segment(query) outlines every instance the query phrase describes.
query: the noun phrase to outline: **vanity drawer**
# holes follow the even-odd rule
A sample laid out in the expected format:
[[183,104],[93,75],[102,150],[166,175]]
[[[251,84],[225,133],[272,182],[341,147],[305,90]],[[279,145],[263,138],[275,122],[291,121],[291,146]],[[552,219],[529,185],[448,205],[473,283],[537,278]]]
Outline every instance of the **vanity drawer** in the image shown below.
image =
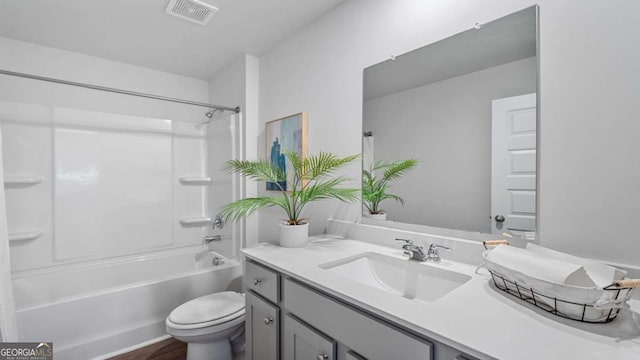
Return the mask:
[[263,266],[248,260],[245,266],[245,278],[247,282],[246,287],[251,290],[269,300],[277,304],[279,299],[279,274],[276,272]]
[[386,360],[390,359],[399,360],[432,360],[433,345],[429,342],[379,320],[354,308],[345,305],[323,294],[289,279],[284,279],[283,284],[283,300],[285,310],[330,336],[369,360]]

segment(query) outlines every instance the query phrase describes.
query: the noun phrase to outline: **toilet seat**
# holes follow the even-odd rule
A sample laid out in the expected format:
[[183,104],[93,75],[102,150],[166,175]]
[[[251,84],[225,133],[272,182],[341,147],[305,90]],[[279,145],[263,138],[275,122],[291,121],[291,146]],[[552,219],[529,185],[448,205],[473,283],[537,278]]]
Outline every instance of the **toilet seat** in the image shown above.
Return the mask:
[[243,318],[245,314],[245,302],[244,295],[230,291],[207,295],[194,299],[179,306],[173,310],[166,320],[166,325],[174,329],[179,330],[199,329],[209,327],[220,325],[231,322],[236,323],[236,319]]

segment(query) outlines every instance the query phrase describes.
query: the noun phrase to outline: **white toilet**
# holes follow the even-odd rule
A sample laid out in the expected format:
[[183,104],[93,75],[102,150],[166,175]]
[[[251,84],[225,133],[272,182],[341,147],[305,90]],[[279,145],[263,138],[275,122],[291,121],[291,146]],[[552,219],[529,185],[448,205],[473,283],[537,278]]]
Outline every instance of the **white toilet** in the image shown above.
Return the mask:
[[166,332],[176,339],[187,343],[187,360],[232,360],[233,348],[238,349],[244,346],[245,299],[243,294],[231,291],[226,291],[203,296],[184,303],[173,310],[166,320]]

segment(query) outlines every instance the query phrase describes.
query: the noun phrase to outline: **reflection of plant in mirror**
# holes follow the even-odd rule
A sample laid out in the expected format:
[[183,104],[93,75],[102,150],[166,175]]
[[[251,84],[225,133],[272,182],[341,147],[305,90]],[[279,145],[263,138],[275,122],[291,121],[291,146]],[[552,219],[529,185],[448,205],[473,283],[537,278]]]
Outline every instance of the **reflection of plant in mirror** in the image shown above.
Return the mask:
[[[299,225],[307,222],[299,216],[304,206],[312,201],[327,199],[337,199],[341,201],[348,202],[356,200],[357,189],[339,187],[350,179],[341,176],[331,177],[334,172],[357,159],[361,155],[354,155],[341,158],[330,153],[322,152],[315,156],[310,156],[303,159],[298,153],[285,150],[284,154],[291,164],[293,171],[293,179],[288,181],[286,173],[279,167],[264,160],[249,161],[233,160],[227,161],[225,171],[232,173],[238,173],[252,180],[272,182],[277,186],[280,196],[263,196],[241,199],[223,206],[221,211],[223,218],[236,220],[248,216],[263,207],[281,207],[286,213],[287,217],[286,222],[290,225]],[[280,184],[287,184],[286,188]]]
[[[371,214],[380,214],[384,211],[379,208],[381,201],[388,199],[393,199],[403,204],[403,199],[396,195],[388,193],[390,186],[390,182],[405,175],[408,171],[414,168],[418,163],[418,159],[411,159],[402,161],[383,161],[377,162],[367,170],[363,170],[363,182],[362,186],[363,204]],[[378,178],[374,175],[376,171],[384,171],[382,177]]]

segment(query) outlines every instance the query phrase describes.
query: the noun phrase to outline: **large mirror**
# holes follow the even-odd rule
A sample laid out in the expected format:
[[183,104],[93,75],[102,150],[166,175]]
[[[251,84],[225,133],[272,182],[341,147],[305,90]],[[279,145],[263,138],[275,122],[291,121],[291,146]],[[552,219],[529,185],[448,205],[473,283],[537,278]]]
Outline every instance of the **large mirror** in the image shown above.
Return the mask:
[[[537,48],[537,7],[531,7],[485,24],[477,24],[469,30],[367,68],[364,72],[363,117],[363,217],[386,219],[384,224],[405,223],[484,233],[533,234],[536,222],[536,180],[538,59]],[[374,200],[379,200],[383,198],[375,212],[385,213],[370,215]],[[405,160],[417,159],[415,166]],[[391,177],[385,186],[385,174]]]

